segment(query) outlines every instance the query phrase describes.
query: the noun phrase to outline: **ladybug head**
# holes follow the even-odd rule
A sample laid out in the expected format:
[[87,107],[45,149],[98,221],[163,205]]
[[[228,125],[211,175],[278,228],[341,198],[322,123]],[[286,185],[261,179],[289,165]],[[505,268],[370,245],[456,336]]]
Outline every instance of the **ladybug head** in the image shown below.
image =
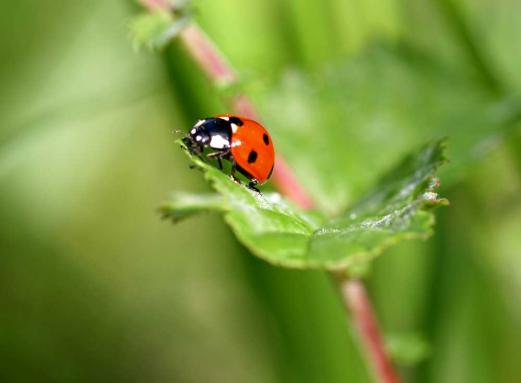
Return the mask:
[[210,148],[215,151],[224,151],[229,150],[231,144],[232,134],[232,128],[228,117],[223,118],[208,118],[198,121],[192,128],[183,141],[188,148],[193,152],[200,154],[206,148]]
[[191,152],[201,153],[204,147],[208,146],[211,141],[211,135],[206,130],[199,127],[193,127],[189,133],[183,138],[183,142]]

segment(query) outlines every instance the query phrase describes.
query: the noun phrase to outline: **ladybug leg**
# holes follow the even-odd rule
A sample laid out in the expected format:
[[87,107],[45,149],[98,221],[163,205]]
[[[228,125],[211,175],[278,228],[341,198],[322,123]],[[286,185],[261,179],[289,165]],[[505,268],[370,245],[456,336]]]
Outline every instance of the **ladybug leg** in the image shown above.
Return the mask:
[[194,169],[197,170],[202,171],[202,168],[199,166],[193,163],[192,163],[188,165],[189,169],[194,170]]
[[240,184],[242,184],[242,183],[238,177],[236,175],[237,169],[235,161],[232,161],[232,164],[230,174],[231,178],[236,182]]
[[261,194],[260,190],[255,186],[259,183],[258,182],[256,179],[253,179],[249,182],[248,187],[248,188],[252,190],[257,192],[257,193]]
[[228,150],[216,151],[207,155],[207,159],[208,158],[214,159],[213,158],[217,159],[218,165],[220,170],[224,169],[223,168],[222,161],[221,159],[223,158],[227,158],[229,156],[230,152],[229,148]]

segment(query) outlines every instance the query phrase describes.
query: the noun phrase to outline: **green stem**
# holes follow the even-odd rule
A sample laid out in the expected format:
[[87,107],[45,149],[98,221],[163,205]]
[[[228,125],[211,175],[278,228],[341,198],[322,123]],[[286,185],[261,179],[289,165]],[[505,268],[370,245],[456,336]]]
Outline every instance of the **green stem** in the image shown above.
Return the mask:
[[[387,355],[372,305],[364,286],[359,280],[338,278],[344,303],[352,315],[354,324],[362,344],[368,361],[379,383],[399,383],[400,379]],[[237,81],[235,72],[223,55],[198,26],[191,24],[180,33],[180,37],[187,51],[201,70],[214,82],[216,86],[231,85]],[[278,190],[302,209],[309,209],[314,206],[314,202],[289,167],[283,157],[278,155],[276,159],[276,165],[273,177],[273,183]],[[258,119],[258,115],[252,102],[244,94],[238,93],[232,97],[232,107],[235,112]],[[159,9],[170,9],[170,5],[167,0],[139,0],[143,6],[152,11]]]

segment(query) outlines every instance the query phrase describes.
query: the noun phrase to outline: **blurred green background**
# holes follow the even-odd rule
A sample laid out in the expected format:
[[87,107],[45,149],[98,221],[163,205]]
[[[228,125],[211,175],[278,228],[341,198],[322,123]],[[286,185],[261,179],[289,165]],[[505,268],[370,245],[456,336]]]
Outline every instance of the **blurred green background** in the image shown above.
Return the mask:
[[[207,191],[207,187],[174,143],[173,129],[186,130],[197,118],[225,111],[218,94],[177,44],[161,54],[133,51],[128,25],[140,9],[131,1],[19,1],[0,4],[0,382],[367,382],[371,381],[337,294],[325,274],[277,269],[249,256],[218,217],[207,214],[175,226],[160,220],[156,208],[171,190]],[[519,127],[521,78],[521,2],[514,0],[436,0],[420,2],[409,0],[246,1],[242,0],[197,0],[195,18],[236,66],[288,159],[315,196],[330,193],[319,204],[332,214],[351,202],[392,162],[432,135],[449,135],[451,162],[442,176],[442,194],[450,199],[451,206],[438,212],[437,232],[429,241],[402,243],[377,260],[367,281],[384,331],[401,347],[401,370],[407,382],[518,382],[521,375],[521,138]],[[349,131],[354,141],[333,141],[320,122],[326,114],[341,132]],[[406,346],[409,338],[420,337],[428,346],[428,357],[410,364],[415,345]],[[313,127],[294,132],[285,121],[298,122],[304,115]],[[305,147],[318,142],[325,156],[306,156]],[[320,180],[314,172],[334,168]],[[364,54],[377,51],[366,66]]]

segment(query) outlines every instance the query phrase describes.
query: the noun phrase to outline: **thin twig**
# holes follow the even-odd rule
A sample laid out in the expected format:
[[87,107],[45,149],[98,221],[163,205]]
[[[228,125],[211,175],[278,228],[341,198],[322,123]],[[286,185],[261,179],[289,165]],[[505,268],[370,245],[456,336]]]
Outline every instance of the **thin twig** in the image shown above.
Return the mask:
[[[336,275],[345,305],[350,311],[368,361],[379,383],[399,383],[400,379],[393,366],[386,352],[370,300],[363,285],[360,281]],[[180,34],[180,38],[189,53],[200,68],[217,86],[230,85],[237,81],[237,75],[226,59],[201,29],[196,24],[190,24]],[[273,183],[280,192],[297,205],[304,209],[311,209],[314,205],[313,200],[299,182],[282,156],[277,155],[276,164],[273,175]],[[253,104],[247,96],[239,93],[232,97],[231,104],[235,113],[248,116],[258,121],[259,117]],[[160,9],[168,10],[170,6],[168,0],[138,0],[142,5],[152,11]]]

